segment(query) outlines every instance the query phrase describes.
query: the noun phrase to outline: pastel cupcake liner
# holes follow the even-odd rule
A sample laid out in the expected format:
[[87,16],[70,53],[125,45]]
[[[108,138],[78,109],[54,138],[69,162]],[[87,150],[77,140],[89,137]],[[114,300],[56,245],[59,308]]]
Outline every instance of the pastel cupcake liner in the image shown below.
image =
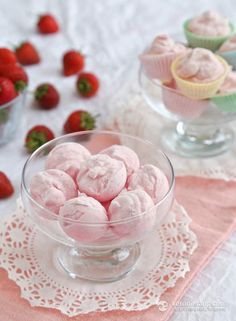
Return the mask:
[[178,58],[174,60],[171,66],[172,75],[176,82],[177,86],[181,91],[184,95],[192,99],[198,100],[210,98],[210,97],[214,96],[224,81],[230,69],[230,68],[223,58],[222,58],[218,56],[217,57],[224,66],[225,68],[225,72],[217,79],[213,81],[205,83],[196,83],[182,79],[177,75],[176,70],[177,67],[181,58],[181,57]]
[[145,54],[144,52],[144,54],[140,56],[140,59],[145,72],[148,77],[152,79],[156,79],[156,78],[164,82],[168,82],[172,80],[173,79],[171,71],[171,66],[172,62],[177,58],[175,57],[179,57],[179,54],[174,53],[170,53],[161,55],[153,55]]
[[225,59],[228,63],[228,64],[232,65],[232,66],[235,71],[236,67],[236,50],[234,51],[226,51],[222,52],[218,51],[217,54],[218,55]]
[[209,104],[209,100],[194,100],[183,95],[181,93],[170,87],[164,86],[162,86],[162,95],[163,101],[167,109],[174,114],[175,114],[185,119],[195,119],[201,116],[202,113],[207,109]]
[[214,36],[216,37],[204,36],[195,34],[188,30],[188,25],[190,21],[191,20],[187,20],[186,22],[185,20],[183,27],[186,38],[190,46],[194,48],[199,47],[208,49],[214,52],[218,50],[223,43],[231,37],[234,31],[234,26],[231,22],[230,24],[231,32],[229,35],[225,36]]
[[211,98],[211,101],[221,110],[225,112],[236,112],[236,92],[232,92],[234,93],[220,94],[215,96]]

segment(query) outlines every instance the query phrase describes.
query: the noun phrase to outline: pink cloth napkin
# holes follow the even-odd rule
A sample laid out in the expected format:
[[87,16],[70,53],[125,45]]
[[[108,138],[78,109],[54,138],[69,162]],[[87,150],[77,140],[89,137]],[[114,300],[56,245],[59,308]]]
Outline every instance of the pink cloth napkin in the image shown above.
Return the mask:
[[9,321],[75,321],[145,321],[166,321],[172,313],[175,302],[179,301],[184,294],[186,290],[191,284],[193,279],[197,274],[208,262],[219,247],[236,227],[236,200],[235,196],[236,190],[236,182],[228,182],[221,180],[217,180],[192,177],[182,177],[176,179],[176,198],[178,202],[184,206],[193,221],[191,227],[198,237],[199,246],[192,256],[190,263],[191,270],[184,279],[179,279],[175,287],[166,291],[162,298],[169,303],[168,309],[164,312],[160,312],[156,306],[154,306],[146,310],[138,312],[114,311],[103,313],[91,313],[87,315],[82,315],[72,318],[63,315],[56,310],[40,308],[32,308],[27,301],[20,297],[20,290],[13,282],[8,279],[6,272],[0,269],[0,320]]

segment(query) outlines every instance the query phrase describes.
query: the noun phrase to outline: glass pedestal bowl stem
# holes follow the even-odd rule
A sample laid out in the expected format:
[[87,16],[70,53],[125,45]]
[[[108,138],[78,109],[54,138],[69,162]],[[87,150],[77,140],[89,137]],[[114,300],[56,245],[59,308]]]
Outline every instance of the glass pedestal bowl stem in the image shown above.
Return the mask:
[[80,278],[92,281],[101,282],[109,282],[116,281],[123,278],[128,273],[133,270],[140,255],[140,245],[137,243],[132,246],[114,249],[112,250],[94,250],[64,246],[59,245],[56,255],[56,262],[70,277],[75,278],[79,277]]
[[167,129],[164,134],[162,138],[162,142],[167,148],[176,153],[182,156],[189,157],[209,157],[219,155],[229,150],[234,140],[234,133],[230,128],[223,125],[219,127],[212,125],[200,125],[179,121],[175,128]]

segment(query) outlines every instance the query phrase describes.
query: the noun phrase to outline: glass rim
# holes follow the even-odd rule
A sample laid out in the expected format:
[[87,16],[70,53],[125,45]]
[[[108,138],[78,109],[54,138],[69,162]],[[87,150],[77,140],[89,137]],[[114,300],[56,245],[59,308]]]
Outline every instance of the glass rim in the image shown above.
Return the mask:
[[[22,171],[21,180],[21,193],[25,193],[28,199],[36,206],[40,209],[47,213],[49,213],[49,217],[56,221],[68,223],[72,223],[79,224],[87,226],[103,226],[108,223],[104,222],[93,223],[86,221],[79,221],[74,219],[66,218],[60,218],[59,214],[54,213],[34,200],[26,186],[25,177],[27,168],[34,157],[49,146],[62,139],[63,138],[86,135],[91,134],[101,134],[126,137],[140,142],[150,146],[151,147],[156,148],[154,144],[147,140],[142,139],[131,135],[112,131],[104,130],[88,130],[86,131],[73,133],[60,136],[46,143],[40,147],[33,153],[28,158],[25,163]],[[174,188],[175,179],[173,166],[169,158],[164,152],[157,148],[156,151],[163,157],[168,165],[171,174],[169,186],[168,190],[161,200],[148,209],[148,210],[128,218],[117,220],[109,221],[109,224],[116,225],[134,221],[140,217],[147,215],[160,205],[171,195]]]

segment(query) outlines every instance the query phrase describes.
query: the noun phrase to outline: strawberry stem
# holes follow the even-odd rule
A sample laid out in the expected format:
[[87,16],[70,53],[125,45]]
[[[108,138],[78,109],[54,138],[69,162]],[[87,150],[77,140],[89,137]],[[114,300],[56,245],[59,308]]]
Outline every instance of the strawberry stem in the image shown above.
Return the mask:
[[15,86],[15,90],[18,92],[20,92],[24,90],[27,86],[27,84],[22,80],[18,80],[20,81],[16,81],[14,85]]
[[48,85],[44,84],[46,85],[42,85],[37,88],[35,92],[35,96],[36,100],[39,100],[47,93],[48,89]]
[[78,86],[79,92],[86,94],[90,92],[92,89],[92,87],[90,83],[87,79],[81,79],[79,82]]
[[26,146],[29,152],[33,152],[47,141],[47,139],[46,134],[41,132],[36,132],[36,131],[31,133],[26,143]]

